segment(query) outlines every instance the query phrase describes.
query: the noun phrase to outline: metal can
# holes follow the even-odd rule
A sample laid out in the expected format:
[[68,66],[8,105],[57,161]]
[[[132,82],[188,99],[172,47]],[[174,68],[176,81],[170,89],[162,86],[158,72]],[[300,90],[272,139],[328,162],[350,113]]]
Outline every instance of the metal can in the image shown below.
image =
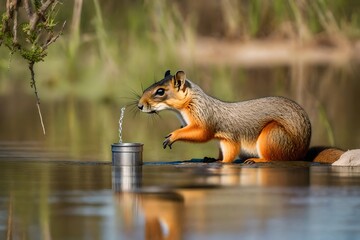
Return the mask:
[[115,143],[111,145],[112,147],[112,165],[115,166],[139,166],[143,164],[142,158],[143,144],[139,143]]

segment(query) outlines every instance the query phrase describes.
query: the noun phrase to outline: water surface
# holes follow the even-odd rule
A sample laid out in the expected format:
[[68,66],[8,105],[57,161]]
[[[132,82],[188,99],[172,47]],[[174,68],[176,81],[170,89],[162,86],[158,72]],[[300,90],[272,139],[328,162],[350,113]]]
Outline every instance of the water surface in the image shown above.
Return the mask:
[[157,163],[148,163],[139,168],[112,167],[109,163],[95,162],[27,161],[0,160],[0,239],[163,239],[203,239],[356,239],[360,237],[360,172],[358,168],[335,167],[305,163],[259,164],[251,167],[240,164],[205,164],[197,162]]

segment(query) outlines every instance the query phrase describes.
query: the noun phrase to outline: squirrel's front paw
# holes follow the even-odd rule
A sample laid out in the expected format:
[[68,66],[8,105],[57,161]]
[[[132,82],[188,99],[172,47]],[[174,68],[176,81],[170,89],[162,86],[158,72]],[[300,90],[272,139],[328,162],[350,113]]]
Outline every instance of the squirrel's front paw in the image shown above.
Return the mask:
[[171,146],[173,142],[170,140],[172,139],[170,139],[172,134],[170,134],[165,137],[166,138],[163,142],[163,146],[164,150],[168,145],[170,149],[172,149]]

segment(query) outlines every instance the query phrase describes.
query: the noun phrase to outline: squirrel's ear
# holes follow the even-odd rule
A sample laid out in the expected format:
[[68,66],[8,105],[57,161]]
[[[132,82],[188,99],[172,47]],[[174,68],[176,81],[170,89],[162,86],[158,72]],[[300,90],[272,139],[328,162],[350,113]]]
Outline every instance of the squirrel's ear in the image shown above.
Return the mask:
[[179,89],[178,90],[178,91],[182,88],[184,87],[186,80],[186,75],[184,71],[179,71],[175,74],[174,79],[174,87]]
[[170,75],[170,70],[167,70],[164,75],[164,79],[165,78]]

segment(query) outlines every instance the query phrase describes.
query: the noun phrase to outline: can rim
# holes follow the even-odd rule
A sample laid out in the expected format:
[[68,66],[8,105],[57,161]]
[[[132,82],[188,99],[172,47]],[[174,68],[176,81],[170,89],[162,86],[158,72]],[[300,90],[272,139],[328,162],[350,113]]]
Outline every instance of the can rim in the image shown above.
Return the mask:
[[117,147],[137,147],[142,146],[145,144],[139,143],[113,143],[112,146]]

